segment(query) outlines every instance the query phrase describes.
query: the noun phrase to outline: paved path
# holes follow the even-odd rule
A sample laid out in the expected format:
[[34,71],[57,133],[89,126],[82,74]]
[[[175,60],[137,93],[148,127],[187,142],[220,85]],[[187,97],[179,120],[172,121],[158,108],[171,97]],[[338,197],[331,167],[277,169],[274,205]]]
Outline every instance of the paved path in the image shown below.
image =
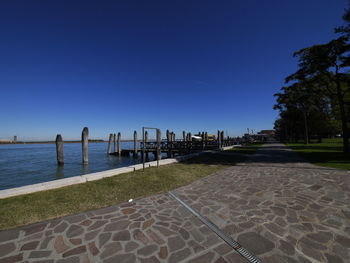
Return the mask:
[[[281,145],[273,144],[264,146],[249,162],[228,168],[203,179],[174,191],[181,198],[208,218],[224,231],[265,262],[350,262],[350,172],[317,167],[299,160],[296,155]],[[162,194],[127,203],[19,228],[0,232],[0,262],[53,262],[57,263],[70,262],[140,262],[144,263],[159,262],[196,262],[200,263],[211,262],[219,263],[232,262],[247,262],[168,194]]]

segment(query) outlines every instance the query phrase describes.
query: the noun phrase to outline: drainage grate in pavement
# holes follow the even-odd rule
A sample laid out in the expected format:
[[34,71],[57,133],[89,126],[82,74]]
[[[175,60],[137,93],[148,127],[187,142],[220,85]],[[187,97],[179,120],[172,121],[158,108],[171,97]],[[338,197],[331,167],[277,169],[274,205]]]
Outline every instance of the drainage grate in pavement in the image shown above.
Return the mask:
[[168,192],[170,196],[174,198],[176,200],[194,215],[198,218],[215,233],[230,246],[235,250],[243,257],[247,260],[252,263],[262,263],[262,261],[253,254],[251,253],[240,245],[240,244],[224,233],[213,223],[205,217],[199,213],[182,200],[173,193],[172,192]]

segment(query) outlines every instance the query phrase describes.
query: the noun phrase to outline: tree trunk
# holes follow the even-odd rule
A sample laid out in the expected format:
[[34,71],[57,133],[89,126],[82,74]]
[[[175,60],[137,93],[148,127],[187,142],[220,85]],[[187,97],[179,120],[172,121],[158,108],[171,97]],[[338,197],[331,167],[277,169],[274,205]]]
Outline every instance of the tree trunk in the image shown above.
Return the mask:
[[349,136],[347,124],[347,120],[345,110],[344,104],[343,97],[341,93],[341,85],[338,79],[336,82],[336,87],[338,100],[340,111],[342,125],[343,139],[343,149],[344,153],[348,153],[349,151]]

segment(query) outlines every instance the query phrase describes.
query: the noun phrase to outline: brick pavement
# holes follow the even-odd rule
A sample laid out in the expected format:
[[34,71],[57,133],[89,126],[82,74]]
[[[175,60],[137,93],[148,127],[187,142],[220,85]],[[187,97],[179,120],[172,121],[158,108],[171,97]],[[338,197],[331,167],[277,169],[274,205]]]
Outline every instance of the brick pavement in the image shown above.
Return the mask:
[[[301,160],[293,153],[280,144],[266,145],[247,162],[226,169],[174,191],[181,198],[208,218],[234,239],[266,262],[350,262],[350,172],[333,169],[316,167]],[[65,217],[5,231],[0,231],[0,262],[46,262],[51,263],[86,262],[140,262],[144,263],[161,262],[213,262],[217,263],[234,262],[247,262],[176,201],[167,194],[160,194],[127,203]]]

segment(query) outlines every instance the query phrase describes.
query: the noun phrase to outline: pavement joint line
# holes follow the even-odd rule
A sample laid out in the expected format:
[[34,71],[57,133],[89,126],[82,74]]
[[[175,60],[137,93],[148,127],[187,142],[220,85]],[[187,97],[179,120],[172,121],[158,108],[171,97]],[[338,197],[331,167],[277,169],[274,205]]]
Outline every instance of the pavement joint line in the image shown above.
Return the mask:
[[194,215],[211,230],[236,251],[243,257],[248,261],[252,263],[262,263],[262,260],[257,257],[239,244],[238,242],[234,240],[229,236],[222,232],[215,224],[195,210],[181,199],[169,190],[168,194],[172,197],[188,210],[190,212]]

